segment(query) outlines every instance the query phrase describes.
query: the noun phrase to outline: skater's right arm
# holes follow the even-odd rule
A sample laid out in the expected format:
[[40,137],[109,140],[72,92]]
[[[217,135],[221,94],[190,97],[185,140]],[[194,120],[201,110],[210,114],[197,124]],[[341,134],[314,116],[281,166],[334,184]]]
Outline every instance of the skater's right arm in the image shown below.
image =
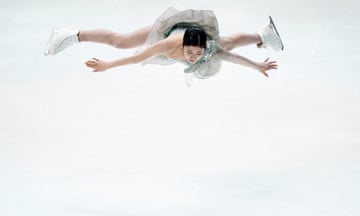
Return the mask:
[[151,57],[159,55],[165,55],[168,48],[167,40],[163,40],[156,43],[133,55],[110,61],[105,61],[94,58],[93,58],[85,63],[87,66],[94,69],[93,72],[97,72],[104,71],[111,68],[130,64],[134,64],[142,62],[150,58]]

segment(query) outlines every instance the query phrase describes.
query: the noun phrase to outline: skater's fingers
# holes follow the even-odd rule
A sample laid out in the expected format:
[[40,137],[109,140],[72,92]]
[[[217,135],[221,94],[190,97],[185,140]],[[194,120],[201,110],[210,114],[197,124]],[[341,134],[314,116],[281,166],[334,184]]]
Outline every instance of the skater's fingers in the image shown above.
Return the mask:
[[85,63],[88,65],[90,65],[94,66],[98,64],[98,62],[94,60],[89,60]]
[[273,68],[273,67],[277,67],[279,65],[275,64],[269,64],[268,67]]
[[269,77],[269,76],[266,72],[262,72],[264,76]]
[[90,67],[95,67],[97,64],[93,62],[87,62],[86,65]]
[[266,59],[264,62],[268,62],[269,61],[269,57],[267,58]]
[[96,61],[100,61],[100,60],[94,57],[92,59]]

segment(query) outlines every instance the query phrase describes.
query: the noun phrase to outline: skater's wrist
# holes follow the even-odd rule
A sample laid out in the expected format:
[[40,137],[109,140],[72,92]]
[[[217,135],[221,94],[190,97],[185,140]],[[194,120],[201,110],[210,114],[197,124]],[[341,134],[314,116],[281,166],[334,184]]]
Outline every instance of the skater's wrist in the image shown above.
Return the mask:
[[116,67],[116,65],[114,61],[106,61],[105,64],[106,69],[110,69],[114,67]]

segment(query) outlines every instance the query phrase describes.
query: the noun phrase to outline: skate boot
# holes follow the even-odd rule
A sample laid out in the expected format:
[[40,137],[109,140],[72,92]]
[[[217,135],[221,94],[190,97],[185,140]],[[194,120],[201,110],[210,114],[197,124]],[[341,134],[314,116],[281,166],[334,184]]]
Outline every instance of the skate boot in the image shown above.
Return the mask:
[[54,28],[51,34],[45,49],[44,54],[45,55],[54,55],[60,52],[66,48],[74,44],[79,43],[78,36],[79,30],[64,28]]
[[269,15],[270,23],[264,26],[259,29],[258,33],[260,36],[262,42],[259,44],[258,45],[259,48],[270,48],[274,50],[275,51],[280,51],[284,49],[284,46],[279,34],[271,17]]

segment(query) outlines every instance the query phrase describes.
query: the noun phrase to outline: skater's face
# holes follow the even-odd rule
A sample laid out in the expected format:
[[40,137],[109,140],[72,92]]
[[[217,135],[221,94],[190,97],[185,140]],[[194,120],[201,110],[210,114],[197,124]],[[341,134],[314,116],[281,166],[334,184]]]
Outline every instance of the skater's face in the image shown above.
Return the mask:
[[194,64],[203,56],[205,49],[197,46],[184,46],[184,56],[187,62],[191,64]]

